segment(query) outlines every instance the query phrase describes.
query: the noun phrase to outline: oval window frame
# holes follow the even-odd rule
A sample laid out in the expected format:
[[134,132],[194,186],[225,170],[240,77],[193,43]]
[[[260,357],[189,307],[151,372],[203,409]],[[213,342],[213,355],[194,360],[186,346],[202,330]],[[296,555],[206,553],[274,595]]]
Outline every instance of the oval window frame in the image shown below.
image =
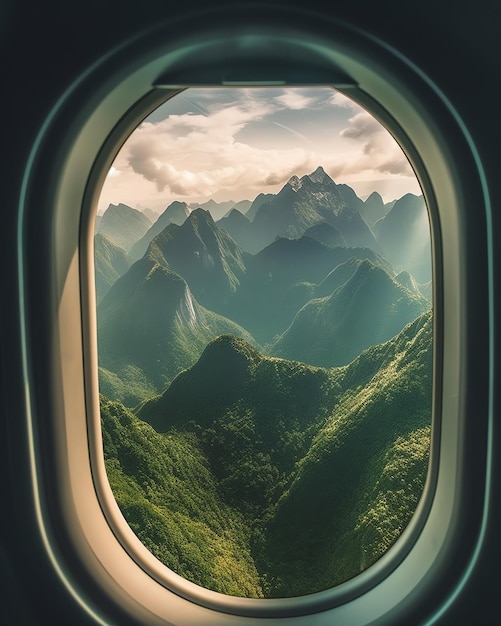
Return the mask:
[[[368,624],[415,604],[417,589],[435,596],[440,571],[452,560],[463,568],[469,554],[458,542],[482,523],[478,514],[465,531],[459,528],[455,511],[468,508],[472,495],[463,487],[462,474],[472,469],[481,485],[486,481],[481,468],[474,467],[475,451],[487,445],[487,419],[474,431],[466,416],[473,406],[471,380],[488,371],[488,364],[472,350],[472,340],[488,343],[489,327],[478,333],[478,321],[486,314],[485,307],[475,310],[465,295],[488,294],[488,253],[475,262],[484,271],[478,280],[465,272],[462,251],[473,231],[484,241],[489,240],[485,216],[473,225],[467,202],[483,196],[480,165],[457,114],[420,71],[388,47],[352,27],[305,12],[287,17],[264,9],[251,12],[236,36],[236,24],[220,26],[217,11],[177,23],[160,26],[104,58],[65,93],[42,130],[34,157],[26,173],[26,190],[20,224],[25,256],[19,260],[25,290],[40,280],[48,287],[48,299],[35,305],[40,314],[39,328],[45,331],[43,345],[50,368],[28,367],[29,356],[41,350],[32,339],[36,328],[26,322],[25,363],[30,394],[33,467],[49,466],[48,474],[57,490],[49,496],[48,485],[34,476],[41,505],[40,523],[46,531],[47,545],[62,571],[73,574],[79,566],[100,585],[109,601],[147,624],[161,621],[248,624],[256,617],[282,617],[301,625],[303,617],[316,612],[319,625],[335,618],[350,624]],[[157,81],[165,82],[165,68],[179,63],[186,76],[190,65],[197,68],[204,43],[216,50],[229,41],[244,49],[246,60],[256,53],[256,44],[265,41],[272,49],[288,40],[298,51],[317,49],[319,65],[353,78],[364,94],[358,98],[401,142],[417,172],[430,210],[434,254],[435,350],[435,413],[441,415],[439,429],[435,418],[432,442],[432,464],[423,500],[408,529],[384,557],[360,576],[327,592],[285,600],[245,600],[208,592],[174,575],[166,580],[157,563],[125,524],[107,484],[102,457],[98,452],[100,437],[95,336],[91,215],[100,186],[118,146],[148,111],[156,107],[160,95]],[[35,266],[29,244],[35,240],[38,227],[46,234],[47,258]],[[67,547],[75,562],[56,555],[60,545]],[[45,401],[36,393],[42,383],[50,390]],[[42,202],[42,219],[35,214],[35,198]],[[183,617],[188,602],[191,616]],[[40,437],[40,423],[48,432]]]

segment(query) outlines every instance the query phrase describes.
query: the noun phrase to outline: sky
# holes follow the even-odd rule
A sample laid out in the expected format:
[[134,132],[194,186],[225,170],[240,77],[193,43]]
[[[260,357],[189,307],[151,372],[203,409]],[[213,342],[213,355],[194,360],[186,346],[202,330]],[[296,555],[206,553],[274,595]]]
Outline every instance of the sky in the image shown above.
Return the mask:
[[421,194],[420,186],[402,150],[387,130],[363,108],[336,90],[327,87],[281,88],[234,88],[218,87],[213,88],[190,88],[168,100],[145,119],[128,138],[114,160],[100,194],[98,213],[102,213],[110,204],[123,203],[140,210],[148,208],[160,214],[174,199],[191,203],[202,203],[211,198],[217,201],[253,200],[259,193],[277,193],[293,174],[300,176],[313,172],[320,164],[336,183],[349,184],[362,199],[377,190],[387,203],[409,192]]

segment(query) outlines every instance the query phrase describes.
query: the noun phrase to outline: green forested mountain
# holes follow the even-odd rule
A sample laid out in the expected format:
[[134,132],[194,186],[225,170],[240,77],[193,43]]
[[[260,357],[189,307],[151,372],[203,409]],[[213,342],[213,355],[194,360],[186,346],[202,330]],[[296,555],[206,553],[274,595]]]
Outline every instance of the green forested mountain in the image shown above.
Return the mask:
[[245,269],[243,252],[226,231],[218,227],[208,211],[196,208],[181,226],[172,223],[153,239],[147,251],[160,264],[173,270],[184,278],[198,301],[205,306],[218,311],[226,300],[237,288]]
[[252,253],[255,247],[251,224],[248,218],[242,213],[234,208],[227,214],[216,222],[218,227],[223,228],[242,249],[247,252]]
[[[158,392],[181,370],[194,363],[207,343],[218,334],[231,333],[254,342],[249,332],[259,341],[265,341],[286,330],[299,309],[333,283],[332,267],[337,268],[338,279],[343,275],[341,268],[368,258],[384,265],[385,261],[368,249],[330,248],[307,236],[296,240],[279,239],[255,256],[241,255],[238,247],[224,231],[217,228],[209,214],[201,210],[194,212],[181,227],[170,223],[151,243],[147,254],[117,281],[98,308],[98,332],[101,392],[130,406]],[[225,313],[224,317],[199,305],[184,279],[172,270],[171,266],[180,267],[199,291],[209,291],[214,299],[218,292],[235,289],[229,296],[219,302],[219,309]],[[285,353],[287,342],[285,337],[283,342],[270,347],[270,353]],[[355,342],[355,356],[370,343]],[[210,257],[221,261],[203,265],[203,259]],[[395,307],[399,312],[402,307],[397,301],[401,294],[395,292]],[[372,330],[374,340],[386,339]],[[317,286],[315,281],[328,274]],[[319,330],[311,324],[311,333]],[[350,275],[345,273],[344,282]]]
[[196,436],[188,432],[172,431],[166,436],[159,434],[117,402],[112,402],[101,396],[101,414],[106,470],[115,497],[129,525],[146,547],[159,559],[183,577],[225,594],[263,597],[260,580],[250,550],[250,529],[242,513],[225,503],[219,492],[218,484]]
[[339,229],[326,222],[321,222],[310,227],[305,231],[303,236],[310,237],[330,247],[346,246],[346,242],[342,234]]
[[[429,303],[425,298],[395,282],[384,269],[368,260],[361,261],[351,277],[338,287],[328,296],[312,299],[300,309],[289,328],[269,347],[270,353],[286,358],[299,360],[315,365],[327,367],[347,364],[365,349],[377,343],[383,342],[394,336],[407,324],[429,308]],[[334,278],[331,272],[330,280],[332,284]]]
[[[432,346],[431,283],[424,283],[431,258],[423,199],[411,194],[390,206],[374,193],[364,203],[349,186],[336,184],[321,167],[308,176],[293,176],[278,194],[260,194],[253,203],[207,203],[188,214],[188,205],[174,201],[152,227],[147,217],[128,207],[111,205],[101,219],[96,240],[96,281],[100,302],[97,310],[102,424],[106,465],[111,487],[124,516],[147,548],[174,571],[202,586],[231,595],[260,598],[302,595],[334,586],[356,575],[380,557],[403,531],[417,505],[426,476],[430,437],[432,378]],[[127,269],[131,247],[139,259]]]
[[140,239],[146,232],[151,225],[151,221],[142,212],[132,208],[127,205],[121,203],[117,205],[110,204],[99,220],[98,231],[107,236],[116,244],[128,252],[136,241]]
[[96,302],[99,303],[119,277],[123,275],[129,268],[132,262],[125,250],[117,245],[108,237],[101,233],[97,233],[94,238],[94,253],[95,275]]
[[[406,525],[415,509],[425,480],[429,453],[432,380],[432,317],[428,312],[406,327],[395,339],[366,351],[345,369],[344,394],[327,421],[318,432],[308,452],[298,464],[290,487],[283,493],[274,509],[264,544],[264,553],[275,555],[269,573],[283,595],[301,593],[301,580],[306,578],[316,582],[316,588],[327,588],[331,579],[339,583],[352,577],[370,565],[388,549]],[[301,541],[304,536],[311,537],[311,542]]]
[[356,575],[380,557],[405,528],[418,502],[426,474],[430,434],[432,355],[432,318],[428,312],[404,328],[394,339],[366,350],[347,367],[326,369],[264,356],[241,339],[225,336],[212,340],[194,366],[179,374],[162,396],[142,404],[136,417],[117,404],[102,400],[104,446],[111,487],[126,518],[148,548],[176,572],[205,587],[247,597],[278,597],[300,595],[330,587]]
[[193,364],[210,340],[224,332],[244,337],[252,343],[252,338],[235,323],[199,305],[184,280],[172,271],[158,264],[151,256],[146,256],[134,264],[127,273],[116,282],[98,307],[98,331],[100,378],[101,392],[130,406],[163,390],[166,384],[181,370]]

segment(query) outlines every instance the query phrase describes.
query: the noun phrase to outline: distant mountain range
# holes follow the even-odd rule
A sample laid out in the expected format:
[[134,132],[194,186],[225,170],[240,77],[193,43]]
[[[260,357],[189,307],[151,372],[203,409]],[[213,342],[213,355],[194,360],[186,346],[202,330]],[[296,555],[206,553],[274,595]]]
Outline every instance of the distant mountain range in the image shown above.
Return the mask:
[[297,238],[303,235],[308,235],[329,246],[367,247],[388,260],[396,271],[408,270],[420,284],[431,281],[431,253],[428,218],[423,197],[408,194],[397,200],[385,204],[378,192],[373,192],[365,201],[361,200],[349,186],[335,183],[321,166],[313,172],[301,177],[293,176],[277,194],[259,194],[254,201],[226,202],[220,203],[210,200],[200,205],[173,202],[153,224],[145,214],[123,204],[110,206],[96,221],[96,230],[108,236],[118,245],[130,253],[133,260],[137,260],[145,253],[150,242],[170,223],[182,225],[188,214],[200,208],[209,211],[213,220],[228,233],[244,252],[255,254],[278,238]]
[[242,213],[246,213],[250,207],[252,203],[250,200],[242,200],[237,202],[231,201],[217,202],[211,199],[203,203],[192,203],[189,205],[190,211],[201,208],[209,212],[214,220],[217,221],[225,216],[234,209]]
[[[105,253],[102,238],[96,246],[96,279],[99,283],[98,299],[105,297],[98,309],[101,388],[130,406],[161,389],[181,370],[191,365],[217,330],[234,324],[235,334],[247,338],[264,347],[267,353],[329,367],[348,363],[367,347],[390,338],[429,307],[429,299],[420,292],[418,284],[407,271],[400,272],[399,279],[388,260],[369,247],[347,247],[345,218],[338,220],[338,227],[323,220],[328,211],[335,217],[358,214],[353,224],[364,222],[354,207],[347,208],[347,199],[354,203],[355,193],[344,186],[335,184],[319,167],[313,174],[291,180],[278,195],[262,196],[252,223],[236,209],[217,223],[207,209],[197,208],[190,213],[185,203],[173,202],[131,248],[131,254],[137,254],[146,247],[144,257],[128,270],[108,293],[113,280],[117,279],[130,260],[114,248],[113,264],[110,258],[112,242],[108,239]],[[261,211],[279,200],[278,213],[285,212],[284,196],[295,198],[290,215],[299,216],[301,207],[307,214],[301,224],[312,223],[299,238],[277,237],[255,255],[244,252],[223,226],[236,219],[247,225],[254,223]],[[420,210],[419,199],[403,197],[377,224],[383,245],[388,246],[392,223],[414,223],[421,218],[412,209]],[[110,206],[111,216],[103,223],[121,224],[128,233],[137,218],[135,209],[125,210],[122,221],[115,221],[117,209]],[[201,322],[196,333],[180,312],[188,301]],[[395,259],[404,254],[402,246],[395,244]],[[155,312],[145,312],[144,302],[150,302]],[[309,197],[314,198],[314,209],[306,209]],[[173,284],[184,285],[173,293]],[[382,210],[377,197],[371,199]]]
[[[270,243],[277,237],[297,238],[304,234],[308,228],[325,222],[336,228],[341,234],[348,246],[369,247],[376,251],[380,251],[378,245],[370,229],[362,218],[357,208],[357,204],[363,204],[350,188],[343,185],[337,185],[326,173],[321,166],[312,173],[301,177],[293,176],[277,194],[268,194],[267,197],[258,196],[257,200],[258,206],[256,210],[252,204],[247,213],[250,231],[245,240],[248,252],[255,253]],[[236,221],[234,217],[232,222],[226,219],[226,226],[233,230],[233,234],[237,235],[235,228]],[[243,247],[244,241],[237,240]]]

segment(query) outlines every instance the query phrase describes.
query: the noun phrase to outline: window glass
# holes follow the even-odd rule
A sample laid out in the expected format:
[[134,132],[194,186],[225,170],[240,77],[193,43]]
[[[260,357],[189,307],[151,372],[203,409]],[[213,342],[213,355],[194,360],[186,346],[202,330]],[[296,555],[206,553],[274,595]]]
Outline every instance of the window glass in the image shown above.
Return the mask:
[[95,252],[100,398],[105,461],[110,485],[124,517],[145,546],[170,569],[200,586],[234,596],[264,598],[299,596],[330,588],[359,574],[385,553],[407,526],[420,498],[427,473],[432,413],[432,274],[429,217],[423,195],[409,161],[391,134],[367,111],[332,88],[191,88],[168,100],[139,125],[116,156],[101,192],[95,225]]

